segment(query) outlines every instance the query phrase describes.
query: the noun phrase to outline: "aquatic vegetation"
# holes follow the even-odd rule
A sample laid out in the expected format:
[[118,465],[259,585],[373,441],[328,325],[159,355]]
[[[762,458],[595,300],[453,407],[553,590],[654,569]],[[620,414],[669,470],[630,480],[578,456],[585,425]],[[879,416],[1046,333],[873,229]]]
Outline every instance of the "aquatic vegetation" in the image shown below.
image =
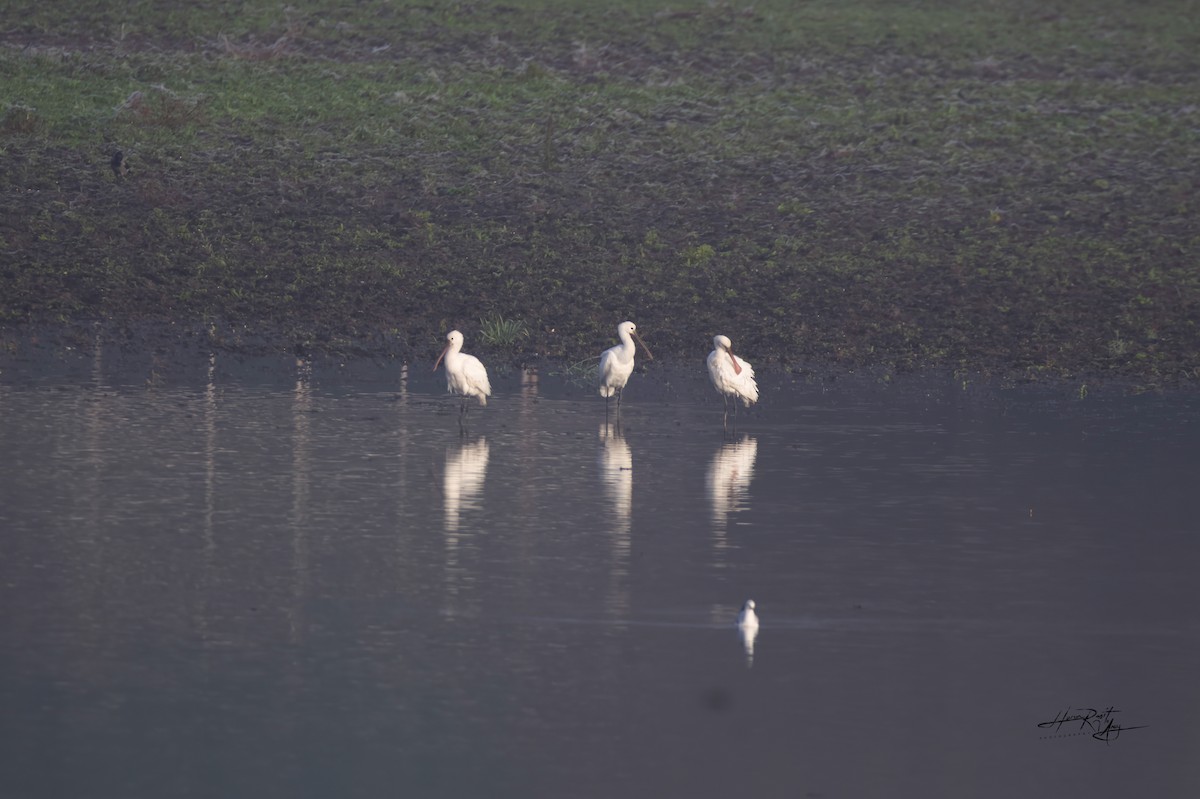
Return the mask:
[[593,387],[597,381],[599,360],[599,355],[563,363],[550,371],[550,376],[561,377],[573,385],[579,387]]

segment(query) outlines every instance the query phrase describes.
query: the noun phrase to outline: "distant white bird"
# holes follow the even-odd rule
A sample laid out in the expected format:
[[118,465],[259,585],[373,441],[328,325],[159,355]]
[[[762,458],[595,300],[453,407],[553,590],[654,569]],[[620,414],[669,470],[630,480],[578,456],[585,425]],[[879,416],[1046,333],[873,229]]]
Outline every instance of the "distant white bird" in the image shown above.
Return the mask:
[[711,382],[723,398],[725,405],[725,423],[728,423],[730,398],[733,398],[734,415],[736,419],[737,400],[740,399],[748,407],[757,401],[759,396],[758,388],[754,379],[754,370],[750,363],[738,359],[732,352],[730,339],[723,335],[718,335],[713,338],[714,350],[708,355],[707,366]]
[[742,609],[739,615],[737,624],[740,629],[757,629],[759,625],[759,621],[755,611],[756,605],[754,599],[748,599],[744,604]]
[[759,624],[755,609],[755,603],[753,599],[749,599],[745,603],[738,617],[738,629],[744,648],[747,660],[747,668],[753,667],[754,645],[759,629]]
[[622,391],[634,369],[635,344],[634,339],[641,345],[649,360],[654,360],[648,348],[637,333],[635,324],[629,320],[618,324],[617,333],[622,343],[604,351],[600,357],[599,370],[599,392],[606,400],[606,414],[608,407],[608,399],[615,394],[619,413]]
[[462,353],[463,335],[458,330],[452,330],[447,336],[447,343],[433,368],[435,372],[443,359],[445,360],[448,392],[462,396],[463,400],[460,409],[460,422],[467,409],[467,401],[469,397],[477,397],[481,406],[486,406],[491,389],[486,369],[479,359],[471,355]]

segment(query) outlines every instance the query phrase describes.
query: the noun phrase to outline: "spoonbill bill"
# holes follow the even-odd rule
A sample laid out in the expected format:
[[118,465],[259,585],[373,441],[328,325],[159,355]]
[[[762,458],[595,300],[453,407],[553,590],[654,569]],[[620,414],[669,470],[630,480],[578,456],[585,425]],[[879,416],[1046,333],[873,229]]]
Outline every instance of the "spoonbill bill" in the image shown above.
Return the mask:
[[635,339],[645,352],[648,359],[653,361],[653,356],[644,342],[637,333],[635,324],[630,321],[624,321],[617,326],[617,331],[621,344],[606,350],[600,355],[599,372],[599,392],[606,400],[606,415],[608,410],[608,401],[615,393],[619,414],[622,391],[634,369]]
[[713,385],[722,396],[725,404],[725,423],[728,423],[730,399],[732,396],[735,419],[738,398],[748,407],[757,401],[759,396],[758,388],[754,379],[754,370],[750,363],[738,359],[732,352],[730,339],[723,335],[716,335],[713,340],[714,350],[708,355],[707,364],[710,379]]
[[452,394],[461,395],[463,399],[460,408],[460,424],[463,415],[467,412],[467,405],[469,397],[477,397],[481,406],[486,406],[488,397],[491,393],[491,387],[485,367],[476,357],[461,352],[464,339],[462,333],[457,330],[452,330],[446,335],[447,343],[433,368],[435,372],[444,358],[445,361],[447,382],[447,391]]

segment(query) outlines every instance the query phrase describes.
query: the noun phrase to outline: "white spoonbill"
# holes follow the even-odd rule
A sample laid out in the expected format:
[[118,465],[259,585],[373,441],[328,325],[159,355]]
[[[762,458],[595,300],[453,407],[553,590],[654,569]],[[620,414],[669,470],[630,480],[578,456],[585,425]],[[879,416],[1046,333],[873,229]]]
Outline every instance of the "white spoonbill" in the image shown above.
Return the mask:
[[635,339],[645,352],[648,359],[654,360],[648,348],[637,333],[635,324],[629,320],[617,325],[617,333],[622,343],[604,351],[600,357],[599,370],[599,392],[606,400],[606,414],[608,407],[608,399],[615,394],[619,413],[622,391],[634,369]]
[[491,387],[485,367],[476,357],[461,352],[464,339],[462,333],[457,330],[453,330],[447,334],[447,343],[433,368],[435,372],[444,358],[445,361],[448,393],[462,395],[463,400],[460,409],[460,419],[467,411],[467,402],[470,397],[477,397],[481,406],[486,406],[488,397],[491,393]]
[[733,398],[734,414],[736,418],[737,399],[741,399],[747,407],[756,402],[759,396],[758,388],[754,379],[754,370],[750,363],[738,359],[732,352],[730,339],[723,335],[718,335],[713,338],[714,350],[708,355],[707,365],[710,378],[713,385],[722,396],[725,403],[725,422],[728,423],[730,397]]

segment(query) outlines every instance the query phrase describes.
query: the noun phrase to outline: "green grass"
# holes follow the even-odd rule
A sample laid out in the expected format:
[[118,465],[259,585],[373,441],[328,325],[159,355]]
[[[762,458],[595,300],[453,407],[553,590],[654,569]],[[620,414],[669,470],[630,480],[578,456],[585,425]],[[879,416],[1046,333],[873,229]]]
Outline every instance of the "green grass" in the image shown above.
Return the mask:
[[[447,329],[481,319],[522,320],[530,334],[520,349],[571,361],[603,348],[616,321],[633,317],[658,353],[701,358],[714,331],[733,334],[747,355],[786,367],[820,364],[979,369],[1011,375],[1122,375],[1152,384],[1200,378],[1200,230],[1195,175],[1200,174],[1200,4],[1005,0],[987,4],[955,0],[903,5],[875,0],[738,4],[512,0],[503,4],[325,3],[76,3],[69,8],[17,0],[0,41],[0,321],[11,327],[46,321],[215,320],[279,331],[281,347],[387,341],[404,355],[432,352]],[[118,179],[107,165],[118,148],[127,155],[131,173]]]
[[481,332],[481,337],[484,343],[490,347],[513,350],[529,337],[529,330],[527,325],[521,320],[506,318],[499,314],[494,314],[480,320]]

